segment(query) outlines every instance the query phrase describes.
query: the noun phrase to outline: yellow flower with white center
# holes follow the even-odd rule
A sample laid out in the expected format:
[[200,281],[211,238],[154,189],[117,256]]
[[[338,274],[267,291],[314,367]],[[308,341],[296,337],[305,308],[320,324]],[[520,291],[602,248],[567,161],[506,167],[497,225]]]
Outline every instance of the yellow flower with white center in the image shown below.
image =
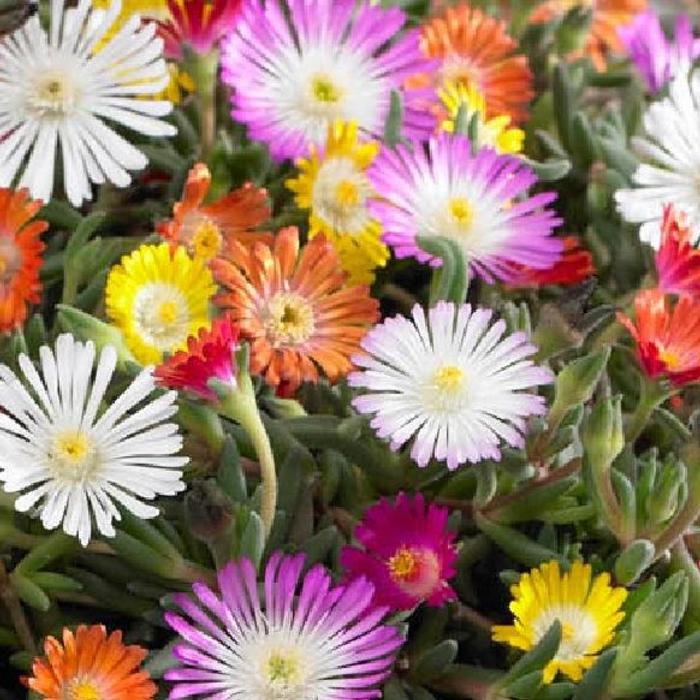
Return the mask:
[[296,194],[295,201],[299,207],[309,210],[310,238],[322,232],[338,252],[343,269],[349,273],[349,284],[368,284],[374,281],[376,267],[384,267],[389,257],[388,247],[381,241],[381,225],[368,212],[367,203],[375,194],[365,172],[378,153],[379,144],[372,142],[359,143],[357,123],[336,122],[329,128],[325,147],[322,151],[311,145],[310,158],[297,160],[299,175],[287,181],[287,187]]
[[523,575],[511,589],[513,600],[509,606],[515,618],[512,626],[495,625],[492,629],[493,639],[525,651],[533,649],[557,619],[560,623],[562,631],[560,646],[554,657],[544,668],[543,681],[550,684],[560,670],[573,681],[579,681],[585,671],[594,664],[600,652],[613,641],[616,629],[625,616],[621,608],[627,596],[627,589],[610,586],[610,574],[604,573],[593,578],[591,566],[580,561],[574,562],[570,571],[562,574],[557,561],[549,561]]
[[188,337],[196,335],[201,328],[210,327],[209,302],[216,288],[211,273],[203,260],[193,260],[181,245],[173,251],[168,243],[158,245],[143,245],[111,269],[106,286],[106,308],[108,316],[121,330],[128,346],[136,358],[144,364],[161,362],[164,353],[171,353],[185,348]]
[[486,103],[484,97],[473,84],[461,82],[448,82],[437,92],[447,117],[441,122],[441,129],[450,133],[454,132],[459,112],[463,108],[468,125],[476,114],[477,122],[477,147],[489,146],[495,148],[498,153],[516,154],[522,151],[525,134],[520,128],[509,128],[512,119],[507,115],[502,115],[486,120]]

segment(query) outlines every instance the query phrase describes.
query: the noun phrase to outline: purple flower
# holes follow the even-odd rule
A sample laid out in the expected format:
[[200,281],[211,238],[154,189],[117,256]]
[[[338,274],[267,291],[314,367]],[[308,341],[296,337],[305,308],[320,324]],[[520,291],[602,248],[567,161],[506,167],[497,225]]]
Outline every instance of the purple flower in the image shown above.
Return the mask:
[[618,33],[650,92],[657,93],[674,77],[680,72],[689,70],[693,62],[700,54],[700,39],[693,36],[690,20],[687,15],[681,15],[676,20],[674,41],[669,41],[664,32],[658,14],[651,9],[636,16],[632,23],[618,29]]
[[403,639],[396,627],[381,624],[387,608],[371,608],[374,587],[362,577],[346,585],[334,586],[327,571],[319,564],[303,575],[304,555],[286,556],[275,552],[266,566],[263,589],[264,603],[260,600],[254,565],[247,559],[230,563],[218,573],[219,596],[202,583],[193,584],[194,599],[186,594],[177,594],[174,600],[183,613],[166,612],[167,623],[184,639],[172,652],[181,665],[168,671],[165,678],[174,684],[169,697],[173,699],[195,696],[216,700],[239,698],[243,700],[268,700],[272,698],[313,698],[317,700],[361,700],[382,697],[378,686],[389,674]]

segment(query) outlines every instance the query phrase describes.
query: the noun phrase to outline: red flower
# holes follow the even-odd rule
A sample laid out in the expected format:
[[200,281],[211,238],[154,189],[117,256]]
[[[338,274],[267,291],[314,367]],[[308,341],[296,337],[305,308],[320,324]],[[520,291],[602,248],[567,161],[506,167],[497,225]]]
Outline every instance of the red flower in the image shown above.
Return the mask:
[[700,251],[691,245],[690,240],[694,238],[693,233],[688,226],[684,215],[675,211],[671,204],[664,208],[662,227],[661,245],[656,255],[656,264],[659,288],[666,292],[680,295],[687,294],[695,295],[700,294]]

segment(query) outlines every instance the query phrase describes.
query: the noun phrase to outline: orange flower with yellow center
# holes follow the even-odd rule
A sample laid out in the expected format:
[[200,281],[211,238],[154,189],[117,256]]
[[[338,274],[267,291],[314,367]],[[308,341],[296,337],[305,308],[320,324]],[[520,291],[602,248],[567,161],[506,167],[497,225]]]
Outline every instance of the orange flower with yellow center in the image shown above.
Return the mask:
[[182,199],[173,206],[173,219],[158,224],[157,231],[162,237],[174,245],[183,245],[191,255],[208,261],[220,255],[227,255],[231,241],[235,239],[247,245],[256,241],[271,242],[271,233],[256,230],[270,217],[270,208],[266,190],[256,187],[249,182],[212,203],[204,204],[211,185],[211,173],[205,164],[197,163],[189,172],[185,185]]
[[42,206],[42,202],[30,200],[27,190],[15,190],[0,188],[0,333],[7,333],[22,325],[27,317],[29,304],[40,302],[42,288],[39,276],[44,246],[40,239],[41,234],[49,227],[45,221],[31,221]]
[[219,306],[229,311],[232,322],[240,328],[241,339],[251,342],[251,372],[263,375],[268,383],[291,395],[303,381],[318,382],[319,368],[332,383],[352,370],[351,356],[359,350],[359,344],[368,329],[378,319],[378,302],[370,297],[368,286],[346,286],[347,274],[342,271],[338,254],[321,233],[300,250],[297,228],[280,230],[272,247],[259,242],[248,249],[237,241],[232,242],[228,259],[217,258],[212,264],[214,275],[225,290],[215,300]]
[[53,637],[47,637],[44,645],[45,657],[34,661],[31,676],[26,682],[30,689],[51,700],[149,700],[155,696],[157,689],[147,672],[138,669],[147,652],[139,646],[125,646],[122,642],[122,632],[116,631],[107,636],[105,626],[79,626],[75,634],[68,629],[64,628],[61,642]]

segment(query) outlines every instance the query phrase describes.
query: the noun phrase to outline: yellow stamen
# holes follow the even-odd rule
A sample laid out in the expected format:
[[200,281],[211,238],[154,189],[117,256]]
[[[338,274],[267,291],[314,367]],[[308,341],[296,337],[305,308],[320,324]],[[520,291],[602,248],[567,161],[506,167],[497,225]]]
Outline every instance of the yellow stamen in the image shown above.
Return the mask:
[[193,236],[191,245],[195,256],[210,260],[218,255],[221,249],[222,241],[222,235],[217,225],[207,218],[197,225]]
[[178,316],[178,311],[176,303],[172,301],[166,301],[161,303],[158,309],[158,320],[164,325],[169,325],[175,322]]
[[69,75],[62,72],[52,71],[44,75],[35,83],[28,100],[29,106],[34,108],[38,112],[42,114],[48,113],[58,115],[63,115],[70,111],[75,105],[77,94]]
[[293,683],[297,681],[299,677],[299,665],[298,660],[289,655],[278,653],[273,653],[268,660],[267,665],[267,672],[269,680],[274,682]]
[[441,391],[449,393],[455,393],[460,390],[464,377],[464,371],[458,367],[451,365],[447,365],[437,370],[434,376],[434,385]]
[[280,293],[271,299],[268,306],[269,317],[266,325],[271,342],[277,347],[284,345],[297,345],[306,341],[314,331],[314,317],[312,308],[305,299],[298,295],[291,293]]
[[474,214],[473,209],[469,202],[464,198],[452,198],[449,203],[450,212],[453,218],[460,227],[464,229],[470,225],[473,219]]
[[392,578],[396,581],[405,581],[415,576],[420,563],[421,562],[413,550],[403,546],[389,559],[387,564]]
[[340,181],[336,187],[336,191],[335,194],[338,207],[346,211],[358,205],[360,201],[360,193],[356,184],[350,180],[346,179]]
[[70,432],[58,437],[55,442],[56,455],[66,462],[76,464],[84,459],[88,452],[90,447],[89,441],[83,434]]
[[102,696],[100,692],[94,683],[88,680],[79,680],[71,685],[66,694],[66,700],[100,700]]
[[662,349],[659,354],[659,357],[669,370],[676,370],[681,366],[682,362],[681,358],[677,353],[672,350],[666,349]]
[[341,93],[339,90],[329,78],[323,75],[316,75],[312,81],[312,92],[314,96],[319,102],[328,103],[335,103],[340,99]]

